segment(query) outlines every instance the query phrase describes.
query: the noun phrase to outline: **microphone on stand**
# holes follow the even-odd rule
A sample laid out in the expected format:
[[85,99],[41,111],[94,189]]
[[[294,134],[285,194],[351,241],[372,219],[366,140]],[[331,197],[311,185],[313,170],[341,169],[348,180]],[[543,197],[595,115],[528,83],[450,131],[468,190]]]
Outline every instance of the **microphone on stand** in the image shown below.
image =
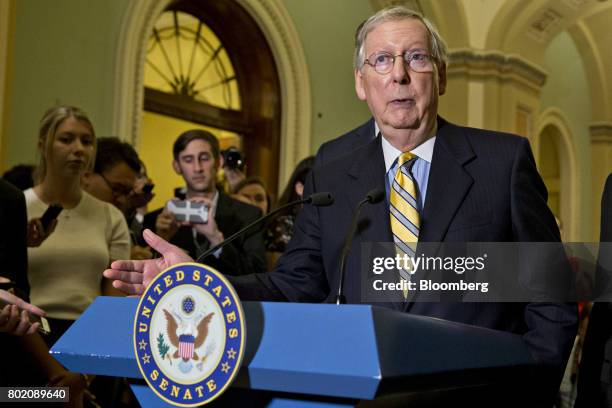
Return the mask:
[[349,229],[346,236],[344,245],[341,254],[339,283],[338,290],[336,297],[336,304],[338,305],[346,303],[346,300],[344,296],[344,278],[346,266],[346,260],[350,251],[351,244],[357,228],[357,221],[362,207],[367,203],[375,204],[381,201],[385,195],[385,192],[381,189],[377,188],[368,192],[365,198],[358,203]]
[[258,225],[286,209],[301,204],[308,204],[316,206],[329,206],[335,201],[329,192],[312,193],[309,197],[291,202],[281,206],[254,221],[218,244],[211,248],[210,248],[198,257],[194,262],[199,262],[219,249],[225,246],[244,234],[254,227]]

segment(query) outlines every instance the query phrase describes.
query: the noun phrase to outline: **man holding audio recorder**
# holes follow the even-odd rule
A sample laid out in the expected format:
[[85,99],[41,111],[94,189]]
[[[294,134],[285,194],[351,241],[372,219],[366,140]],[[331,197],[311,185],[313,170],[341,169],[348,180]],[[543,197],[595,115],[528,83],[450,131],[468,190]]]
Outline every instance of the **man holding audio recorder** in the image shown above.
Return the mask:
[[[145,215],[144,226],[154,231],[165,239],[186,251],[191,257],[196,258],[206,251],[259,217],[262,213],[255,207],[233,199],[216,187],[216,176],[223,163],[218,140],[213,134],[204,130],[190,130],[179,135],[174,144],[172,165],[175,172],[183,177],[186,185],[186,200],[171,200],[166,207]],[[205,258],[203,262],[227,274],[236,275],[265,271],[265,249],[261,230],[256,230],[252,233],[238,240]],[[185,216],[185,211],[194,214]]]

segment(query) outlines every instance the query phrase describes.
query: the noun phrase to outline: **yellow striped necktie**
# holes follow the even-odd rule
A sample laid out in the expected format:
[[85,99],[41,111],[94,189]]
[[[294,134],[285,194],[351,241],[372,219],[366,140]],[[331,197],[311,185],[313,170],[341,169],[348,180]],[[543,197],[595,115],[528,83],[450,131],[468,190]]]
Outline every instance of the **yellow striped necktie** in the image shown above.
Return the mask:
[[[390,191],[390,212],[391,228],[393,235],[396,252],[402,259],[405,253],[410,258],[414,257],[419,235],[420,223],[420,219],[417,207],[417,188],[416,183],[411,173],[411,168],[418,157],[409,152],[403,152],[398,159],[398,168],[393,181]],[[410,281],[410,271],[400,267],[399,272],[401,280]],[[407,297],[407,291],[404,291],[404,297]]]

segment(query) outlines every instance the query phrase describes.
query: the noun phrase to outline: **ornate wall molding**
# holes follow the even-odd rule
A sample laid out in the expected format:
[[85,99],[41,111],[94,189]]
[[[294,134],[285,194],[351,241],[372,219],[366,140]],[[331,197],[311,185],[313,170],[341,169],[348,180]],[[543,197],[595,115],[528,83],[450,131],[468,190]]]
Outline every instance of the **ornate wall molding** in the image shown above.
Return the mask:
[[139,141],[140,125],[144,99],[143,75],[148,37],[158,16],[170,2],[170,0],[141,0],[130,2],[122,20],[115,63],[115,83],[113,121],[113,133],[138,147]]
[[466,76],[479,79],[514,80],[522,83],[538,91],[545,83],[547,74],[543,69],[516,55],[506,55],[497,51],[478,51],[471,49],[455,49],[450,52],[449,59],[448,76]]
[[236,0],[253,18],[257,22],[269,44],[275,59],[281,84],[282,103],[281,134],[281,153],[279,171],[279,186],[284,186],[297,162],[310,154],[312,118],[312,100],[310,82],[310,76],[304,50],[298,33],[289,14],[281,0]]
[[583,233],[583,228],[580,222],[580,218],[581,210],[584,205],[582,196],[579,189],[583,175],[583,171],[579,163],[578,154],[568,119],[560,109],[551,107],[546,109],[540,114],[532,147],[538,163],[540,162],[540,151],[541,137],[543,133],[548,126],[554,127],[558,132],[559,136],[558,145],[560,158],[561,160],[560,165],[565,167],[566,171],[561,168],[562,182],[560,190],[566,193],[561,195],[562,206],[567,206],[567,211],[562,211],[563,220],[569,227],[563,237],[567,241],[580,241]]
[[[279,180],[281,186],[288,178],[295,164],[302,158],[310,154],[312,102],[309,75],[304,51],[297,32],[290,17],[281,0],[235,0],[253,17],[264,34],[274,55],[281,84],[281,150]],[[130,2],[122,22],[116,59],[113,128],[114,133],[138,146],[144,90],[143,83],[143,73],[148,37],[158,16],[170,2],[170,0],[135,0]]]
[[8,156],[8,120],[9,116],[8,111],[8,107],[10,103],[10,65],[12,58],[12,41],[15,15],[14,14],[15,4],[13,0],[7,1],[0,1],[0,62],[0,92],[0,169],[4,169]]
[[589,126],[589,129],[592,143],[601,143],[612,144],[612,122],[595,122]]

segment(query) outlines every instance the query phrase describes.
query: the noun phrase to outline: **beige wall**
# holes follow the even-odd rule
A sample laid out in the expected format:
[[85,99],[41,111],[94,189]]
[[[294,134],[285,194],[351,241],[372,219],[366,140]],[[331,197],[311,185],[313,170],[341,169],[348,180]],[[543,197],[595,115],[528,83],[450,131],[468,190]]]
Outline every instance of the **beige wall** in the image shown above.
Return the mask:
[[313,152],[325,141],[340,135],[366,121],[370,116],[366,104],[360,101],[355,94],[353,77],[352,60],[354,44],[354,32],[359,23],[374,12],[369,0],[283,0],[293,20],[303,45],[310,73],[313,104],[312,131],[312,139],[311,148]]
[[13,0],[0,1],[0,171],[4,171],[7,153],[6,150],[9,113],[9,102],[11,86],[10,87],[12,52],[12,40],[14,28],[14,14],[15,4]]
[[13,56],[11,67],[11,95],[8,101],[8,132],[6,136],[6,166],[27,162],[36,163],[36,138],[38,122],[44,111],[49,107],[59,103],[76,105],[84,109],[90,115],[98,135],[109,135],[112,127],[112,89],[116,43],[121,16],[128,2],[121,0],[56,0],[50,1],[20,0],[15,2],[16,13]]

